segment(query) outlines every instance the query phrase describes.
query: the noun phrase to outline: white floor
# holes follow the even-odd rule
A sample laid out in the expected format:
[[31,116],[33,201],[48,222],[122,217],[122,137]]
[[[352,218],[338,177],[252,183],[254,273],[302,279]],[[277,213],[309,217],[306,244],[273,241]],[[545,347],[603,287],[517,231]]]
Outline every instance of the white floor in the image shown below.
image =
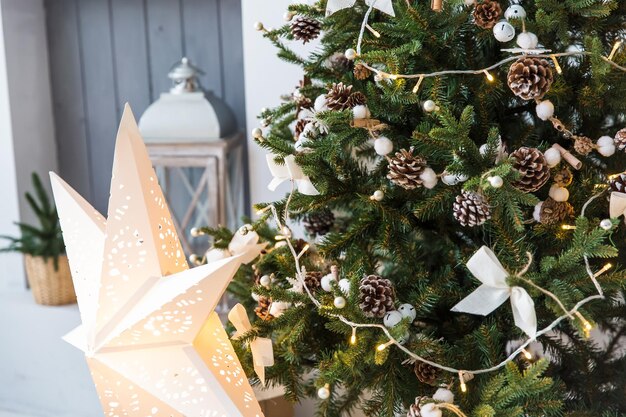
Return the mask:
[[97,396],[82,353],[63,341],[61,337],[79,323],[78,310],[76,306],[46,307],[35,304],[30,293],[26,291],[0,292],[0,417],[101,417],[101,412]]

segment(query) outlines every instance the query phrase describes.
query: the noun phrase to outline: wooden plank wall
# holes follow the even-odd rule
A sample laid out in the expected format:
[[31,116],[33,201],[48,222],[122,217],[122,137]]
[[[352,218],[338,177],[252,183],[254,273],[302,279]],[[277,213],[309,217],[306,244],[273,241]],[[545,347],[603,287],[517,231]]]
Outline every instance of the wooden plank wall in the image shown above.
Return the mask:
[[175,62],[185,55],[206,73],[201,78],[201,85],[225,100],[233,110],[241,129],[245,129],[245,116],[243,74],[243,54],[241,24],[241,5],[239,0],[45,0],[54,113],[61,175],[100,211],[106,213],[115,135],[118,122],[124,102],[129,102],[138,119],[150,103],[169,88],[168,70]]

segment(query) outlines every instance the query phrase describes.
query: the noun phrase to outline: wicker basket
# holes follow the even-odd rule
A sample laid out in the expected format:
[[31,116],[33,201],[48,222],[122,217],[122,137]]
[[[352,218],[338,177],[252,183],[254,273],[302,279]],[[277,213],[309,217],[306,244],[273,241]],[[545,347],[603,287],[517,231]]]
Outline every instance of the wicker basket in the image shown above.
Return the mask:
[[42,305],[61,305],[75,303],[76,297],[69,267],[67,256],[63,255],[59,256],[58,271],[54,267],[54,262],[51,257],[47,261],[42,257],[38,257],[29,255],[25,255],[25,266],[29,284],[36,302]]

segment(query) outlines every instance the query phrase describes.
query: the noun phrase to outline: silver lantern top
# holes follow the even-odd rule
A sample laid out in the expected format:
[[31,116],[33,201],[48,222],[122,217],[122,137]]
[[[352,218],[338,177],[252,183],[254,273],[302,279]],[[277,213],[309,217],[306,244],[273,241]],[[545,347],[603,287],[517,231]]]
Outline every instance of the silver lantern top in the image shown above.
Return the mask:
[[191,64],[190,60],[186,57],[183,57],[179,63],[175,64],[169,72],[168,76],[172,81],[172,85],[170,89],[170,93],[175,94],[179,94],[198,91],[199,89],[198,78],[198,74],[202,74],[200,70]]

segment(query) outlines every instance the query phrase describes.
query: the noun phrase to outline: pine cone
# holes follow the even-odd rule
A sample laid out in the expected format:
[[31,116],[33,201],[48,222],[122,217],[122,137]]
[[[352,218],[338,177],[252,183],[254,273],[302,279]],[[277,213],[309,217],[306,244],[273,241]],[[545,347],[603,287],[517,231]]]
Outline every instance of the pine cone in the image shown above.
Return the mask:
[[402,149],[400,152],[396,152],[394,157],[389,158],[389,173],[387,174],[387,178],[397,185],[408,190],[412,190],[422,186],[423,181],[419,178],[426,167],[426,160],[419,156],[413,154],[413,150],[412,147],[409,151]]
[[416,361],[414,365],[414,372],[418,380],[423,383],[431,385],[434,385],[437,381],[439,374],[438,369],[428,364],[421,361]]
[[296,17],[291,25],[291,32],[294,38],[298,40],[302,40],[306,44],[307,42],[317,38],[321,31],[321,22],[311,18],[302,16]]
[[387,312],[394,310],[395,294],[391,281],[376,275],[369,275],[361,280],[359,288],[359,306],[366,317],[376,317],[380,318],[384,317]]
[[362,93],[357,91],[357,92],[352,93],[348,99],[348,104],[349,108],[356,107],[354,106],[360,105],[364,105],[367,103],[367,99],[365,95]]
[[341,83],[333,83],[331,89],[327,92],[326,97],[327,105],[329,109],[334,110],[344,110],[350,108],[351,106],[350,98],[352,93],[352,86],[348,86]]
[[335,218],[333,213],[328,209],[326,209],[321,211],[309,213],[306,214],[303,220],[303,225],[310,236],[311,235],[313,237],[326,235],[331,229],[333,227]]
[[335,71],[343,73],[349,71],[352,67],[352,61],[345,57],[345,53],[338,52],[334,54],[329,58],[331,68]]
[[254,309],[257,316],[263,320],[272,320],[274,317],[269,313],[269,309],[271,305],[271,299],[267,297],[263,296],[259,296],[258,302],[258,306]]
[[495,25],[500,19],[502,15],[502,9],[500,5],[497,1],[486,0],[475,6],[473,14],[476,25],[484,29],[492,29]]
[[425,403],[423,402],[428,399],[428,397],[422,396],[415,398],[415,402],[409,406],[409,409],[407,413],[407,417],[422,417],[422,415],[420,410],[421,406]]
[[313,292],[321,288],[321,279],[325,274],[319,271],[307,271],[305,275],[304,281],[308,289]]
[[573,217],[574,213],[574,207],[568,202],[558,202],[549,197],[541,204],[540,217],[540,221],[542,224],[551,225],[557,224],[569,218]]
[[510,155],[514,160],[513,167],[519,171],[521,175],[520,179],[511,185],[525,192],[534,192],[538,190],[547,182],[550,177],[550,170],[543,154],[535,148],[521,147]]
[[359,63],[360,64],[356,64],[353,70],[353,73],[356,79],[360,80],[364,80],[370,77],[371,73],[371,71],[366,67],[363,64]]
[[[626,151],[626,128],[622,129],[616,133],[614,140],[616,146],[619,151]],[[356,67],[355,70],[356,72]]]
[[594,143],[590,138],[582,136],[575,136],[574,149],[578,154],[585,156],[589,154],[594,148]]
[[611,177],[609,183],[610,189],[617,192],[626,193],[626,173],[622,173]]
[[296,123],[294,129],[294,137],[297,141],[299,137],[302,132],[303,132],[306,125],[311,122],[310,120],[306,119],[299,119]]
[[511,65],[508,74],[508,84],[513,93],[517,96],[525,100],[541,99],[549,90],[553,82],[553,73],[549,63],[546,59],[534,57],[526,56],[519,59]]
[[572,183],[573,179],[573,175],[570,169],[568,168],[564,168],[560,170],[554,175],[554,182],[560,187],[566,187],[570,185]]
[[491,218],[491,211],[488,203],[483,196],[474,192],[463,191],[461,195],[457,196],[453,206],[453,214],[456,220],[463,226],[473,227],[482,225]]

